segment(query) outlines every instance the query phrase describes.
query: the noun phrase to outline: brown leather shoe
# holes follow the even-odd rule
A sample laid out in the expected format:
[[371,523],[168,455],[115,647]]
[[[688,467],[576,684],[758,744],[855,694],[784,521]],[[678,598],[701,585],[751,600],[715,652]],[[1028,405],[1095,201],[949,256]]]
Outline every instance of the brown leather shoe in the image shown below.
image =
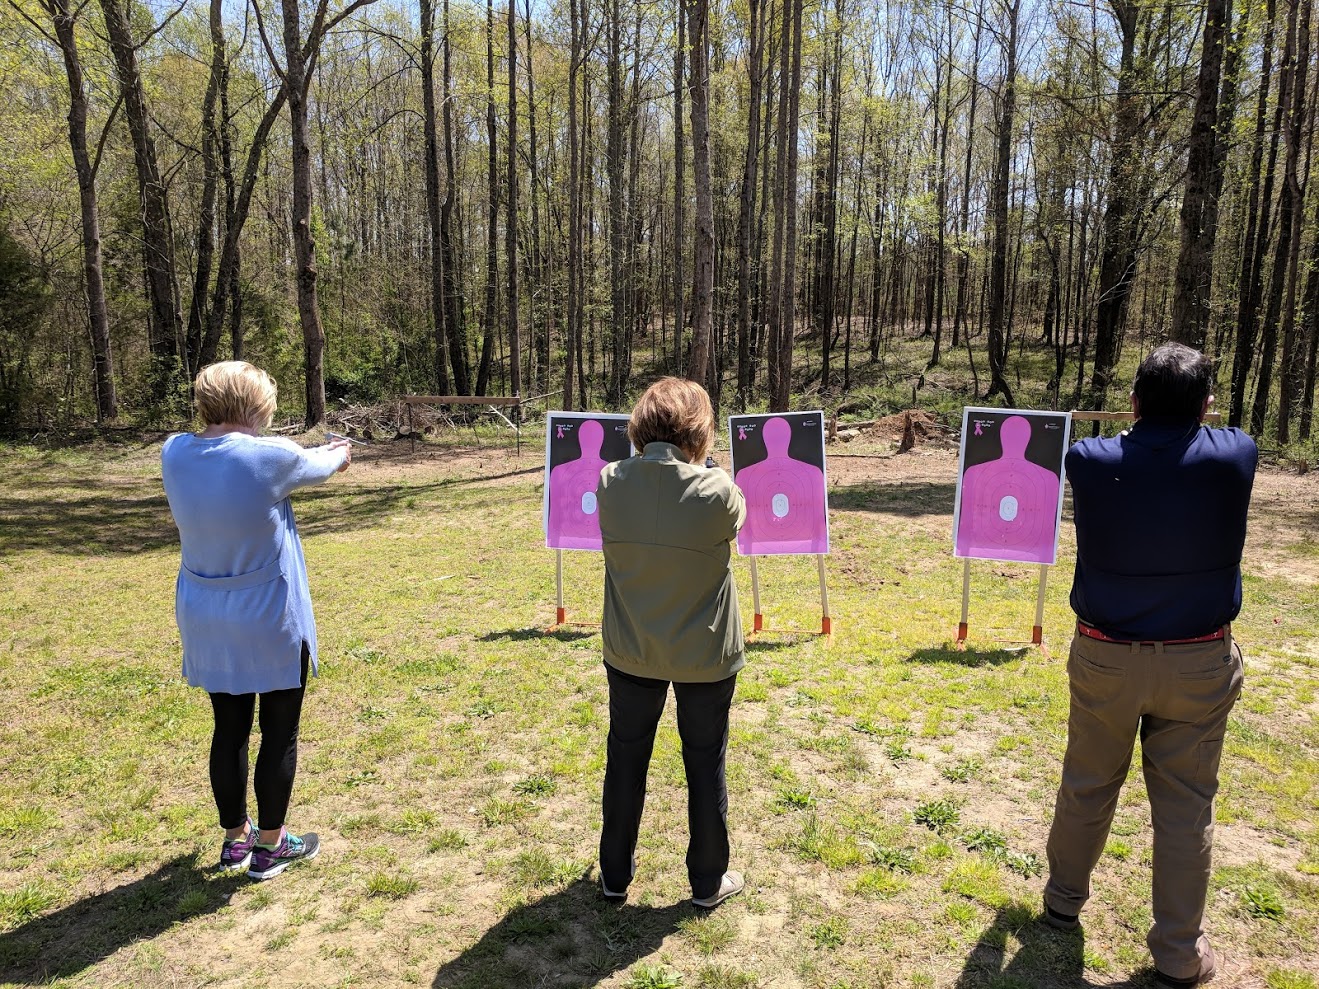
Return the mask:
[[1216,976],[1216,959],[1212,948],[1208,948],[1206,954],[1200,957],[1200,971],[1196,975],[1180,978],[1171,976],[1156,969],[1156,984],[1171,989],[1178,989],[1178,987],[1192,987],[1210,982]]

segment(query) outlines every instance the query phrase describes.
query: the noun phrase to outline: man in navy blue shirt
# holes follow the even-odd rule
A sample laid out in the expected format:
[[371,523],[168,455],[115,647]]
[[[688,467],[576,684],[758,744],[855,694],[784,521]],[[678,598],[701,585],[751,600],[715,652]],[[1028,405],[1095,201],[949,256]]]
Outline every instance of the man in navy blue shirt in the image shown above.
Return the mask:
[[1212,429],[1201,425],[1212,401],[1213,367],[1204,354],[1179,344],[1165,344],[1140,364],[1131,397],[1136,423],[1119,437],[1081,440],[1067,453],[1066,471],[1073,493],[1078,556],[1070,601],[1079,619],[1068,663],[1071,698],[1067,747],[1048,849],[1050,876],[1044,892],[1046,922],[1063,929],[1074,928],[1090,892],[1090,876],[1103,851],[1138,734],[1153,823],[1153,925],[1147,938],[1161,986],[1193,986],[1213,978],[1216,960],[1203,929],[1213,834],[1213,806],[1225,727],[1242,685],[1242,660],[1229,628],[1241,605],[1240,563],[1257,456],[1256,444],[1238,429]]

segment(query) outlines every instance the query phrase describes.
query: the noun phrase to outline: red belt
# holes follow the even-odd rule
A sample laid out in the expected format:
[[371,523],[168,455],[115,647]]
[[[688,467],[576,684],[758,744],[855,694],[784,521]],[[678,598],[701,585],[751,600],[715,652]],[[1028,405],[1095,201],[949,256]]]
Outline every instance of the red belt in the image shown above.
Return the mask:
[[[1118,644],[1129,645],[1139,642],[1156,640],[1124,640],[1113,638],[1096,628],[1078,620],[1077,625],[1077,634],[1100,641]],[[1164,644],[1189,644],[1202,643],[1223,640],[1229,632],[1230,627],[1226,625],[1210,633],[1201,636],[1175,639],[1157,640]]]

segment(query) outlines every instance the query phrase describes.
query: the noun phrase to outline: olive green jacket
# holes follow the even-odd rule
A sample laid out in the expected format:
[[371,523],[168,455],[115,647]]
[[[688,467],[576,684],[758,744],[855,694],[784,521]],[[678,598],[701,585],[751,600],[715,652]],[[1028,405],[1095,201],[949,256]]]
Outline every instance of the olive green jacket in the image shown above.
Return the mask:
[[716,682],[732,676],[745,664],[744,645],[736,589],[730,566],[731,543],[746,517],[744,497],[724,470],[690,464],[678,447],[665,443],[649,443],[642,454],[609,464],[602,470],[597,496],[605,565],[603,624],[604,659],[612,668],[637,676],[681,682]]

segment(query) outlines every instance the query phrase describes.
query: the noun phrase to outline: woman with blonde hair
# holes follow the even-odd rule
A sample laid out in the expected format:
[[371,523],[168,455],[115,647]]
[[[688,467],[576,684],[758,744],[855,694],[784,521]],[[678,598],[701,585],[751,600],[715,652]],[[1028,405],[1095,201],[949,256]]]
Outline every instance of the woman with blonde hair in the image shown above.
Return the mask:
[[[181,542],[181,564],[176,586],[176,617],[183,645],[183,673],[188,682],[209,692],[215,719],[208,770],[221,825],[225,831],[219,867],[247,871],[255,879],[270,879],[296,861],[314,858],[320,848],[316,834],[293,835],[284,827],[296,768],[298,730],[307,674],[317,672],[316,634],[303,553],[289,497],[298,488],[321,483],[350,464],[350,445],[342,439],[308,450],[287,439],[259,435],[273,418],[278,391],[268,373],[239,360],[204,367],[194,383],[195,407],[204,427],[200,432],[171,434],[162,448],[163,484]],[[258,697],[261,739],[254,780],[258,814],[255,825],[247,811],[248,744]]]
[[702,466],[713,445],[715,421],[709,397],[700,384],[668,376],[652,384],[632,411],[628,433],[639,454],[603,468],[597,494],[605,567],[603,642],[610,706],[600,857],[602,894],[609,900],[623,900],[636,868],[635,853],[655,732],[672,682],[688,788],[689,841],[686,862],[694,905],[712,908],[743,889],[743,876],[729,870],[725,766],[730,708],[738,670],[744,665],[744,647],[736,590],[730,566],[731,543],[746,517],[743,496],[724,470]]

